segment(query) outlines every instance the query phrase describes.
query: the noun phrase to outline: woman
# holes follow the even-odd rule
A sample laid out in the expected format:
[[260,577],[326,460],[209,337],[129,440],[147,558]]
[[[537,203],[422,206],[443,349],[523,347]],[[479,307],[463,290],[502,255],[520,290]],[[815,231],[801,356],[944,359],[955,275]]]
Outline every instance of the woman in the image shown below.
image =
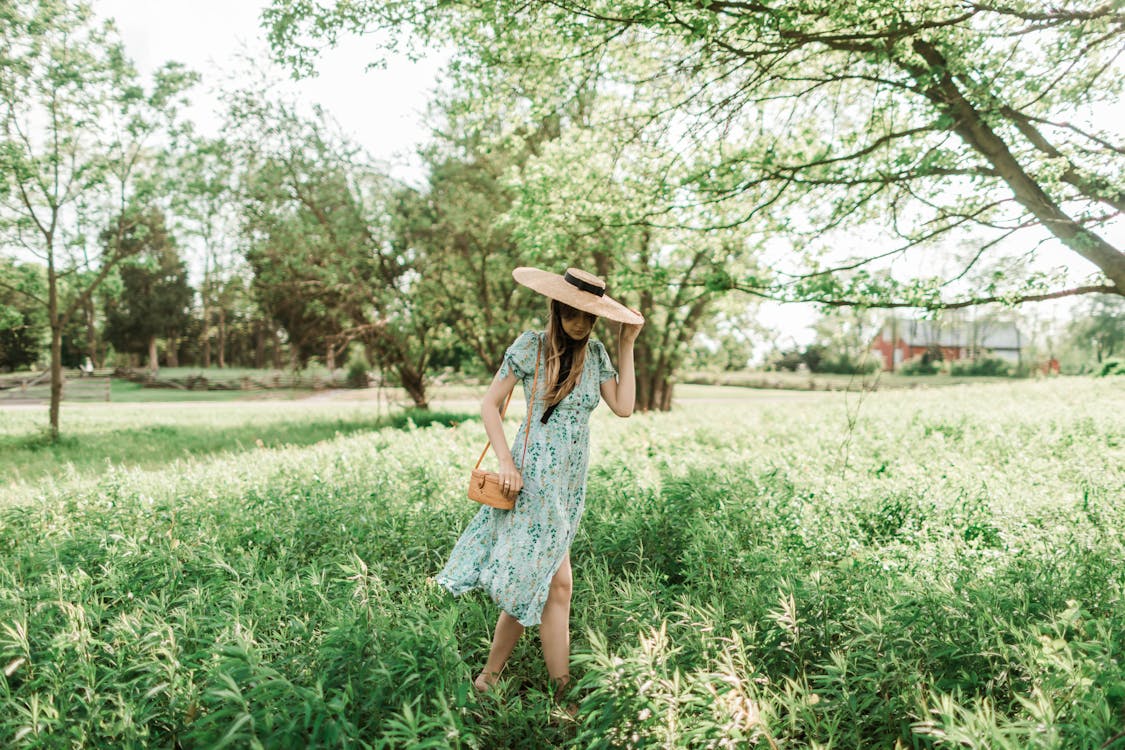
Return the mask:
[[[602,279],[572,267],[564,276],[531,268],[518,268],[512,273],[516,281],[550,298],[550,312],[545,332],[525,332],[510,346],[481,406],[482,421],[498,456],[501,488],[517,501],[512,511],[483,506],[457,543],[437,582],[457,596],[478,587],[488,592],[501,609],[487,663],[473,684],[481,693],[493,686],[525,627],[538,624],[547,671],[559,695],[569,681],[569,614],[572,582],[569,549],[583,511],[588,458],[588,418],[601,397],[618,416],[629,417],[635,403],[634,344],[645,319],[606,295]],[[499,409],[518,381],[522,381],[531,415],[529,431],[522,424],[509,450],[504,433]],[[622,323],[618,340],[619,377],[602,343],[588,340],[598,316]],[[538,386],[531,393],[538,362]]]

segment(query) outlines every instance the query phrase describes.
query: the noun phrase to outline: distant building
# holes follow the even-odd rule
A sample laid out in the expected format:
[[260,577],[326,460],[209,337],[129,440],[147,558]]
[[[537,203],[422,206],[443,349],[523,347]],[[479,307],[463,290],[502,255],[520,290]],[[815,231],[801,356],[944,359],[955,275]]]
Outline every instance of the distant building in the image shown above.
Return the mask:
[[892,371],[905,361],[935,348],[940,350],[944,361],[978,358],[983,355],[996,356],[1018,365],[1022,360],[1023,338],[1015,323],[990,320],[965,321],[961,320],[943,321],[915,320],[894,317],[888,320],[879,331],[871,346],[871,351],[881,357],[884,371]]

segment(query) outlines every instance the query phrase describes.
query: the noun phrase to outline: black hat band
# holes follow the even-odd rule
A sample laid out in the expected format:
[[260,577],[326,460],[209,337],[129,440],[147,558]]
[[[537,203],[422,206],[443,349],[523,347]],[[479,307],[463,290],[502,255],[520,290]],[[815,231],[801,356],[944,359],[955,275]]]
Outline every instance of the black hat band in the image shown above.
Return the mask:
[[580,279],[572,275],[567,271],[564,275],[565,280],[572,285],[583,291],[585,291],[600,297],[604,296],[605,292],[605,287],[600,287]]

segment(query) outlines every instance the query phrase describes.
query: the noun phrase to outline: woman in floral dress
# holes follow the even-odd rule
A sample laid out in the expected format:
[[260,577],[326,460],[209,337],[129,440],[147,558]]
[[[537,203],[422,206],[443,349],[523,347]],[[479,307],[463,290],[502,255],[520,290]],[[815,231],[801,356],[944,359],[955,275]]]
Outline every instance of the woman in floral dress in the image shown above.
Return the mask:
[[[606,295],[602,279],[571,267],[564,276],[531,268],[518,268],[512,273],[516,280],[551,299],[546,331],[526,331],[509,347],[481,406],[483,424],[498,456],[501,488],[516,499],[513,511],[483,506],[459,539],[436,582],[456,595],[478,588],[485,590],[501,608],[487,663],[473,683],[483,693],[494,684],[526,626],[538,625],[548,675],[560,693],[569,681],[569,617],[572,583],[569,550],[584,508],[589,442],[588,422],[590,413],[603,398],[615,415],[628,417],[635,403],[634,344],[645,319]],[[529,431],[522,425],[508,449],[499,409],[518,382],[522,382],[531,416]],[[618,339],[619,375],[602,343],[588,338],[599,316],[621,323]],[[538,386],[531,393],[538,361]]]

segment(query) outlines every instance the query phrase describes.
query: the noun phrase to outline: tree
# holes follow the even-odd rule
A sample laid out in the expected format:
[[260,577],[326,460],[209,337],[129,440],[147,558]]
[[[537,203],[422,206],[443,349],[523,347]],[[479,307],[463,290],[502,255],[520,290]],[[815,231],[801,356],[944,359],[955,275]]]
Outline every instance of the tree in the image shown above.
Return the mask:
[[[411,286],[412,298],[420,301],[428,317],[439,320],[455,335],[450,346],[470,349],[482,371],[490,373],[498,370],[503,353],[525,323],[543,316],[542,302],[521,293],[510,272],[513,268],[534,262],[536,254],[527,252],[518,244],[506,219],[517,195],[509,183],[511,173],[520,171],[558,132],[557,118],[547,118],[501,142],[484,139],[481,123],[464,116],[465,104],[452,96],[433,107],[440,122],[433,127],[434,143],[421,151],[428,170],[427,185],[421,189],[406,187],[396,191],[391,207],[393,251],[409,260],[418,277]],[[483,126],[498,131],[497,122]]]
[[768,341],[770,332],[759,318],[759,306],[755,304],[747,305],[743,299],[727,295],[717,300],[713,312],[702,324],[694,339],[685,366],[693,369],[710,370],[716,369],[727,372],[740,371],[748,367],[758,348]]
[[253,94],[239,95],[232,113],[241,136],[237,145],[248,167],[239,185],[246,260],[253,272],[253,290],[261,308],[286,330],[294,363],[303,366],[312,355],[320,353],[330,370],[350,339],[345,331],[369,323],[373,296],[398,275],[397,262],[380,252],[379,215],[371,210],[368,202],[381,200],[381,176],[365,168],[357,150],[336,132],[335,126],[318,110],[312,119],[301,116],[292,105],[278,102],[268,103]]
[[371,165],[370,159],[338,132],[338,128],[317,107],[310,118],[285,102],[265,103],[262,95],[245,91],[234,98],[232,116],[240,133],[239,145],[249,167],[240,186],[247,260],[254,272],[253,287],[261,308],[285,327],[295,362],[302,363],[315,351],[324,352],[324,362],[331,370],[353,341],[359,341],[377,358],[377,365],[394,374],[419,408],[427,408],[426,385],[430,357],[445,334],[449,318],[429,306],[438,278],[435,265],[425,265],[396,237],[391,227],[396,192],[402,197],[402,189]]
[[228,291],[232,289],[228,281],[235,268],[235,253],[229,242],[237,236],[236,166],[231,160],[232,146],[222,138],[212,139],[195,137],[180,156],[175,171],[178,179],[173,195],[173,209],[181,232],[195,242],[197,251],[202,261],[202,278],[199,291],[201,306],[201,323],[200,350],[203,368],[212,365],[213,340],[219,368],[225,367],[226,340],[230,302]]
[[107,311],[106,337],[118,351],[148,356],[148,369],[155,374],[158,369],[157,339],[162,337],[167,340],[166,352],[169,366],[177,366],[177,338],[190,323],[190,307],[194,293],[188,283],[186,267],[166,229],[163,213],[150,208],[139,216],[121,216],[117,223],[127,227],[112,226],[103,233],[103,241],[126,245],[106,251],[131,258],[118,269],[122,284],[120,297],[110,301]]
[[803,357],[811,372],[846,374],[859,374],[879,370],[879,357],[870,352],[870,347],[883,321],[871,311],[863,308],[850,307],[841,309],[828,309],[813,326],[815,336],[813,344],[806,348]]
[[1078,309],[1074,318],[1068,328],[1071,338],[1084,349],[1093,351],[1097,363],[1101,364],[1105,359],[1113,357],[1119,352],[1125,352],[1125,302],[1111,297],[1090,300],[1088,304]]
[[[635,113],[629,101],[607,94],[581,96],[558,137],[544,144],[542,152],[531,159],[514,182],[517,199],[508,219],[525,254],[549,267],[570,265],[569,259],[585,258],[597,273],[607,278],[614,293],[646,315],[646,325],[635,345],[638,410],[670,410],[676,374],[684,362],[695,337],[734,275],[754,267],[760,245],[740,224],[699,232],[698,227],[728,223],[730,207],[697,201],[698,193],[680,189],[676,196],[692,204],[677,211],[675,224],[655,225],[642,219],[658,207],[666,206],[671,194],[649,190],[652,185],[668,189],[689,167],[676,151],[657,140],[641,136],[620,147],[617,159],[607,158],[605,144],[622,138],[623,132],[603,125],[608,119],[626,120]],[[616,333],[610,330],[609,344],[613,345]]]
[[45,311],[33,298],[42,297],[45,284],[45,273],[41,267],[30,264],[17,264],[0,258],[0,278],[6,279],[6,285],[0,285],[0,371],[16,370],[32,366],[39,360],[47,329]]
[[220,317],[220,341],[223,347],[221,353],[226,361],[236,366],[260,368],[271,366],[275,369],[281,369],[283,365],[283,344],[280,338],[280,329],[276,322],[267,315],[255,301],[251,280],[234,276],[223,284],[219,291]]
[[[130,244],[119,242],[90,245],[87,229],[146,201],[139,197],[156,189],[147,148],[158,134],[172,132],[185,91],[196,81],[195,76],[174,64],[161,69],[146,92],[109,24],[96,25],[89,5],[82,2],[23,0],[6,4],[0,14],[0,192],[0,235],[6,244],[46,264],[45,295],[30,295],[46,309],[50,331],[51,391],[49,426],[52,437],[58,437],[62,382],[62,336],[70,320],[87,306],[91,295],[126,255],[121,254]],[[68,283],[71,294],[64,299],[61,294]],[[129,228],[118,222],[117,229],[123,233]]]
[[40,342],[32,320],[28,314],[24,313],[17,316],[8,315],[0,318],[0,372],[7,372],[27,368],[35,364],[40,356]]
[[[385,29],[392,49],[416,42],[455,45],[450,76],[477,93],[527,97],[526,112],[550,111],[571,98],[593,68],[610,73],[611,83],[646,110],[628,123],[636,130],[703,147],[694,169],[677,180],[710,202],[742,202],[740,222],[772,227],[789,241],[781,262],[731,279],[731,286],[767,298],[872,307],[961,307],[996,301],[1012,303],[1091,293],[1125,295],[1125,250],[1112,240],[1112,226],[1125,208],[1125,147],[1120,134],[1093,120],[1098,107],[1119,101],[1125,77],[1119,61],[1125,18],[1118,3],[1076,2],[1048,8],[1031,0],[915,3],[875,0],[858,3],[801,3],[556,0],[545,2],[458,0],[424,8],[409,0],[374,0],[313,6],[294,0],[275,0],[265,16],[275,54],[301,72],[310,70],[318,50],[342,33]],[[1023,249],[1049,240],[1091,264],[1093,275],[1074,286],[1051,275],[1003,273],[981,288],[963,288],[964,274],[1022,240]],[[961,267],[944,274],[895,278],[879,266],[916,248],[931,251],[961,233],[977,246]],[[832,246],[864,224],[876,226],[885,241],[874,249],[844,256]],[[636,224],[676,224],[675,206],[657,202]],[[739,144],[729,149],[707,151],[717,132]]]

